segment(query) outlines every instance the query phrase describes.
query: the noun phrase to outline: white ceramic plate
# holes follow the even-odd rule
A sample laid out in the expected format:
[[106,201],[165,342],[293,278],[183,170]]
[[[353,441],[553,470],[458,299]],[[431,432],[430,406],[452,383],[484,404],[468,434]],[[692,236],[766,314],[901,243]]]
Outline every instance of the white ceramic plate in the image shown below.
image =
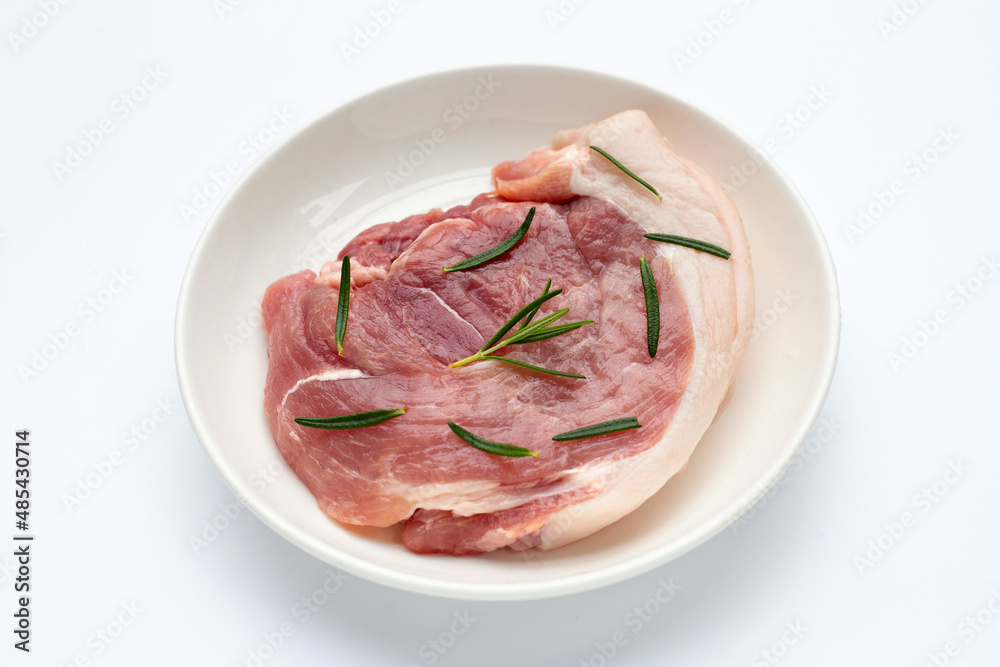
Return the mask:
[[[408,590],[449,597],[475,599],[529,599],[577,592],[631,577],[680,556],[728,526],[765,491],[792,458],[817,417],[833,375],[839,338],[839,302],[834,268],[819,227],[792,184],[771,163],[755,164],[751,144],[707,113],[659,91],[603,74],[554,67],[498,66],[441,73],[389,86],[317,118],[268,154],[235,187],[210,220],[193,254],[181,289],[176,321],[176,357],[182,397],[197,435],[228,485],[267,525],[314,556],[361,577]],[[263,414],[262,399],[267,363],[259,305],[265,288],[277,278],[304,267],[316,269],[362,228],[429,209],[461,203],[490,188],[489,168],[549,142],[556,131],[593,122],[630,107],[645,110],[681,154],[694,160],[724,183],[730,183],[734,167],[753,174],[731,192],[746,223],[755,272],[760,333],[751,344],[732,396],[696,449],[688,467],[634,513],[593,536],[553,552],[495,553],[474,557],[414,555],[402,546],[397,529],[357,529],[330,521],[278,453]]]

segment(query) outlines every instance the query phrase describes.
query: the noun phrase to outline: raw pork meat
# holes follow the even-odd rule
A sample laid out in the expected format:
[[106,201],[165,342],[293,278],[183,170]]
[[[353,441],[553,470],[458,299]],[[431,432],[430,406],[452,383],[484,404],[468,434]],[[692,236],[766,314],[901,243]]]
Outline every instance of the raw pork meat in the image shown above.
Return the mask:
[[[340,263],[329,262],[318,275],[308,270],[277,280],[266,292],[263,305],[270,363],[265,398],[266,415],[280,452],[329,516],[344,523],[385,527],[403,522],[402,540],[416,553],[472,554],[500,549],[555,548],[591,534],[634,510],[683,467],[712,420],[740,364],[752,330],[754,303],[749,251],[739,215],[732,201],[706,172],[675,153],[644,112],[627,111],[590,126],[558,134],[551,147],[494,168],[496,191],[478,196],[469,204],[372,227],[358,236],[340,253],[352,256],[350,313],[342,356],[334,345]],[[545,304],[538,317],[568,306],[566,321],[592,319],[595,323],[549,340],[505,348],[499,354],[547,368],[584,374],[587,380],[557,377],[487,359],[453,369],[448,364],[475,353],[519,309],[539,295],[548,279],[563,292]],[[334,431],[297,426],[295,417],[322,417],[406,406],[406,414],[372,427]],[[660,309],[659,352],[651,359],[647,351],[646,312],[638,262],[645,255],[657,281]],[[520,225],[532,205],[537,211],[526,237],[508,253],[475,269],[449,273],[441,269],[497,245]],[[537,450],[538,457],[510,458],[486,453],[468,445],[448,429],[451,420],[482,437]],[[555,443],[550,436],[599,422],[637,415],[641,428],[585,439]],[[643,238],[648,231],[691,237],[730,249],[730,259]],[[599,146],[660,190],[662,202],[590,147]]]

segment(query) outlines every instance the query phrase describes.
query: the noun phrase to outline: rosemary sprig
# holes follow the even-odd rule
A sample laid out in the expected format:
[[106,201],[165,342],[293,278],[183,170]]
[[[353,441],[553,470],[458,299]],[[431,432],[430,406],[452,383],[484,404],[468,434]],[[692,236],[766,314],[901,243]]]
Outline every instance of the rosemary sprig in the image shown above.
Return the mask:
[[[541,307],[541,303],[539,303],[534,309],[530,311],[521,326],[522,329],[528,325]],[[543,290],[542,295],[543,297],[549,294],[549,290],[551,286],[551,279],[549,279],[546,284]]]
[[[576,329],[585,324],[593,323],[593,321],[582,321],[549,327],[534,334],[526,336],[517,342],[522,344],[526,343],[537,342],[551,338]],[[564,310],[568,313],[568,308]]]
[[511,457],[539,456],[539,452],[513,445],[491,441],[476,435],[472,433],[453,422],[449,421],[448,426],[458,437],[473,447],[482,451],[495,455]]
[[349,429],[366,427],[376,425],[398,416],[405,414],[407,409],[405,406],[397,409],[385,409],[373,410],[359,413],[321,418],[294,418],[295,423],[303,426],[320,429]]
[[342,261],[341,279],[339,289],[337,310],[335,324],[335,339],[338,356],[343,354],[343,344],[345,336],[348,316],[350,296],[350,260],[349,256],[345,255]]
[[731,254],[728,250],[710,243],[686,237],[666,234],[646,233],[645,238],[652,240],[683,246],[720,257],[724,259],[729,259]]
[[631,171],[609,154],[603,150],[595,146],[591,145],[590,148],[597,152],[606,158],[627,175],[639,183],[658,197],[659,201],[662,202],[662,197],[660,194],[654,187]]
[[550,374],[565,377],[580,379],[586,379],[586,376],[578,374],[558,371],[548,369],[512,359],[506,357],[485,355],[483,359],[490,359],[507,363]]
[[658,294],[653,274],[644,255],[640,260],[640,272],[644,292],[647,318],[647,345],[650,358],[655,357],[657,351],[660,325],[659,320],[659,311]]
[[503,325],[497,333],[476,353],[449,365],[453,368],[487,358],[491,358],[528,367],[557,375],[565,375],[560,372],[555,372],[535,366],[529,365],[502,357],[492,357],[493,352],[509,345],[530,343],[548,339],[572,331],[594,321],[588,320],[568,323],[552,326],[557,321],[569,312],[568,308],[559,310],[528,324],[523,325],[505,339],[501,339],[522,320],[534,315],[543,303],[561,293],[561,289],[547,292],[551,280],[542,295],[525,306]]
[[452,266],[443,268],[443,272],[450,272],[471,269],[487,262],[507,252],[520,242],[527,233],[536,210],[533,205],[530,209],[524,221],[514,233],[490,249],[458,263]]
[[553,441],[562,441],[592,437],[641,427],[636,416],[611,420],[562,433],[552,437]]
[[[561,288],[550,292],[546,291],[540,296],[525,306],[517,313],[504,325],[497,332],[486,344],[483,349],[491,346],[498,341],[523,318],[528,315],[536,313],[542,304],[561,293]],[[523,330],[526,327],[522,327],[519,331]]]

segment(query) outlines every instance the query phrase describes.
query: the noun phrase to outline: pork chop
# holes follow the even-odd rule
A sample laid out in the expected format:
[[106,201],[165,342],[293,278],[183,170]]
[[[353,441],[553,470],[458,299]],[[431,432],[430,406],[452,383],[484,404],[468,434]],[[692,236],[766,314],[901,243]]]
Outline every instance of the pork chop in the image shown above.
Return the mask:
[[[551,147],[494,168],[496,191],[478,196],[469,204],[372,227],[342,249],[352,262],[349,321],[341,355],[334,344],[341,262],[329,262],[319,273],[304,271],[278,280],[266,291],[263,307],[270,363],[265,394],[265,412],[280,452],[329,517],[352,525],[389,526],[403,522],[403,544],[417,553],[474,554],[498,549],[555,548],[591,534],[634,510],[683,467],[712,420],[740,364],[752,330],[754,305],[749,250],[736,207],[713,178],[674,151],[644,112],[626,111],[593,125],[558,134]],[[537,317],[568,307],[570,319],[594,321],[564,335],[502,350],[504,356],[546,368],[586,375],[586,380],[556,376],[488,359],[452,369],[451,363],[475,353],[518,310],[540,294],[549,279],[562,293],[545,303]],[[330,431],[303,427],[293,420],[403,407],[407,413],[372,427]],[[646,256],[656,282],[660,312],[659,345],[655,358],[647,350],[647,315],[638,262]],[[532,206],[537,210],[525,236],[512,250],[474,269],[445,273],[441,269],[493,247],[517,230]],[[474,449],[447,428],[452,421],[481,437],[538,451],[537,457],[510,458]],[[564,442],[552,441],[553,434],[633,415],[642,428]],[[681,235],[724,247],[732,253],[729,259],[645,238],[646,233]],[[601,148],[660,191],[662,201],[591,147]]]

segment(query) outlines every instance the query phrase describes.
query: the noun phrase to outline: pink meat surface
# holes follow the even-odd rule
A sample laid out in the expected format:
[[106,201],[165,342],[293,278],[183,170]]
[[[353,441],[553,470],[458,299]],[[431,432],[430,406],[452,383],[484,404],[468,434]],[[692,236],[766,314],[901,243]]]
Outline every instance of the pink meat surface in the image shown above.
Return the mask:
[[[350,315],[342,356],[334,345],[340,262],[329,262],[318,275],[308,270],[277,280],[266,292],[263,306],[270,364],[265,395],[266,414],[280,452],[330,517],[352,525],[389,526],[403,522],[403,542],[412,551],[472,554],[503,548],[555,548],[594,532],[632,511],[682,468],[713,417],[739,365],[752,329],[753,300],[748,248],[737,211],[718,184],[696,166],[676,155],[645,114],[634,110],[558,136],[552,147],[494,169],[497,190],[445,212],[438,210],[365,230],[342,250],[353,258]],[[565,321],[591,319],[594,323],[553,339],[503,349],[500,354],[528,363],[588,376],[586,380],[558,377],[487,359],[453,369],[448,364],[475,353],[516,311],[541,293],[547,280],[563,292],[546,303],[538,316],[569,307]],[[406,405],[407,413],[373,427],[334,431],[299,427],[293,418],[331,416]],[[660,327],[659,352],[650,359],[646,343],[646,310],[638,265],[643,255],[649,260],[659,291]],[[446,273],[441,269],[497,245],[520,225],[532,205],[537,211],[526,237],[509,253],[472,270]],[[480,436],[537,450],[539,457],[507,458],[470,447],[449,430],[451,420]],[[599,422],[636,415],[642,428],[580,440],[554,442],[552,435]],[[722,245],[734,253],[730,260],[643,238],[649,232],[679,234]],[[663,203],[587,147],[599,145],[656,186],[664,196]]]

